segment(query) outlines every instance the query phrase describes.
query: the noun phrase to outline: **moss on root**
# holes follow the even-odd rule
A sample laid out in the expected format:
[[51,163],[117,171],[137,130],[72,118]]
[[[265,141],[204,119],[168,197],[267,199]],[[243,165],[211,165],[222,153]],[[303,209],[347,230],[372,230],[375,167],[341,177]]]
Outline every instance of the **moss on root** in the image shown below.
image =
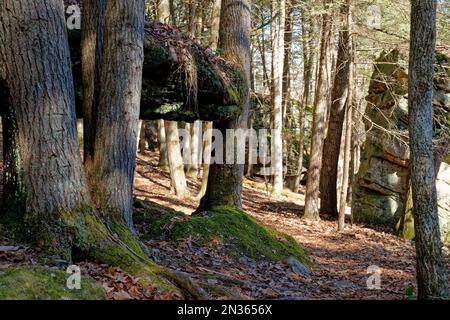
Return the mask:
[[0,268],[0,300],[103,300],[107,298],[100,284],[88,277],[81,276],[81,290],[71,290],[67,288],[67,280],[69,276],[66,272],[52,268],[47,268],[40,266],[26,266],[28,267],[6,268]]
[[268,227],[261,225],[258,221],[242,211],[231,207],[216,207],[204,214],[188,217],[181,213],[157,207],[151,207],[137,215],[138,223],[144,224],[143,237],[150,238],[167,238],[175,242],[180,242],[190,237],[198,244],[204,246],[211,246],[224,245],[231,248],[231,253],[241,252],[255,259],[266,259],[278,261],[289,257],[293,257],[306,264],[310,264],[307,254],[292,237]]

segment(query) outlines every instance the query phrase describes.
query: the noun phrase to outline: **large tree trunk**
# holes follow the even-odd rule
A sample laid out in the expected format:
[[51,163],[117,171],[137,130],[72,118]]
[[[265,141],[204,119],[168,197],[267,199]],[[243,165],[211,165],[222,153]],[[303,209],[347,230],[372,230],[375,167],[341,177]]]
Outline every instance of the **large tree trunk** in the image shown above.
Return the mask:
[[103,61],[101,72],[101,86],[99,103],[95,121],[96,131],[94,161],[94,170],[90,178],[95,190],[95,200],[100,207],[117,211],[123,215],[129,226],[133,226],[132,216],[133,202],[133,187],[138,131],[138,126],[142,79],[142,72],[144,57],[144,0],[134,0],[126,2],[118,2],[111,0],[107,0],[105,9]]
[[[25,216],[23,217],[30,237],[56,253],[63,255],[71,248],[71,239],[64,229],[65,225],[61,221],[63,212],[70,212],[88,204],[89,198],[87,185],[80,156],[76,131],[75,100],[63,7],[62,1],[49,1],[43,2],[36,0],[16,1],[8,0],[0,2],[0,62],[5,91],[10,108],[11,122],[16,126],[18,155],[20,159],[20,170],[23,174],[24,197]],[[41,45],[36,47],[37,38]]]
[[320,181],[320,199],[321,197],[320,212],[328,214],[337,217],[338,213],[337,202],[337,191],[338,167],[345,114],[345,105],[349,89],[349,79],[351,58],[350,55],[350,36],[349,27],[350,29],[349,18],[351,0],[347,0],[341,6],[340,12],[341,18],[341,25],[339,35],[339,44],[335,77],[333,84],[332,101],[326,139],[324,140],[322,166]]
[[414,207],[413,211],[415,224],[418,295],[419,299],[448,299],[449,295],[448,280],[446,269],[443,259],[439,223],[437,202],[435,162],[432,143],[433,133],[433,110],[432,105],[436,34],[436,0],[413,0],[411,11],[411,37],[409,67],[409,110],[411,161],[411,181]]
[[[323,144],[325,136],[325,131],[327,111],[327,103],[328,101],[326,92],[327,86],[326,76],[327,74],[328,46],[331,34],[331,18],[329,13],[323,13],[321,44],[318,77],[314,104],[312,133],[311,140],[310,163],[308,171],[308,175],[305,200],[305,209],[303,218],[313,220],[319,220],[319,191],[320,175],[323,151]],[[324,0],[325,10],[329,10],[329,0]]]
[[285,0],[272,0],[271,4],[272,16],[271,30],[272,44],[272,98],[273,112],[272,155],[272,167],[274,178],[274,188],[273,190],[275,194],[281,194],[283,187],[283,143],[282,139],[283,119],[283,100],[282,91],[283,85],[284,43],[284,35],[286,15]]
[[[250,41],[251,19],[251,0],[222,0],[219,45],[223,50],[223,56],[228,60],[235,63],[241,69],[245,83],[242,94],[239,100],[241,101],[242,113],[238,116],[229,119],[225,121],[215,123],[215,128],[220,130],[225,138],[227,129],[247,128],[247,123],[250,106]],[[226,205],[242,208],[242,184],[244,169],[244,164],[215,164],[210,165],[207,190],[197,210],[199,212],[218,205]],[[236,155],[237,151],[235,146],[234,150]],[[225,142],[224,144],[224,151],[226,151]]]
[[[122,216],[103,223],[99,213],[93,209],[89,197],[89,191],[80,155],[76,129],[75,100],[63,2],[59,0],[50,0],[43,2],[39,0],[5,0],[0,3],[0,77],[17,129],[17,141],[25,194],[23,216],[17,217],[17,222],[22,223],[24,234],[45,250],[47,255],[58,260],[72,261],[72,249],[76,248],[79,253],[107,264],[117,266],[138,277],[141,284],[155,286],[163,292],[178,291],[167,278],[186,288],[186,279],[154,264],[141,248],[139,243],[125,224]],[[194,296],[205,298],[201,291],[194,287]],[[36,40],[41,44],[36,46]]]

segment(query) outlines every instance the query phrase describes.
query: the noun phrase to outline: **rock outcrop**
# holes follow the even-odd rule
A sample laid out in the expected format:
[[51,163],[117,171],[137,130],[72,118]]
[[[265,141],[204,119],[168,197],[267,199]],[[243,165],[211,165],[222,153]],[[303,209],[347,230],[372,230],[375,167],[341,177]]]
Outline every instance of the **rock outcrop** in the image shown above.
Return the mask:
[[[400,64],[400,54],[396,49],[388,53],[383,53],[375,64],[375,68],[370,85],[365,116],[366,140],[361,157],[361,163],[354,188],[352,208],[354,216],[356,221],[371,223],[380,223],[394,226],[405,211],[407,193],[410,186],[409,173],[408,110],[408,79],[407,70]],[[442,55],[438,55],[438,65],[436,69],[434,100],[435,120],[434,124],[436,152],[449,153],[448,145],[449,137],[448,133],[450,125],[449,119],[450,101],[450,59]],[[450,159],[443,156],[437,182],[440,220],[443,238],[449,241],[450,219]]]

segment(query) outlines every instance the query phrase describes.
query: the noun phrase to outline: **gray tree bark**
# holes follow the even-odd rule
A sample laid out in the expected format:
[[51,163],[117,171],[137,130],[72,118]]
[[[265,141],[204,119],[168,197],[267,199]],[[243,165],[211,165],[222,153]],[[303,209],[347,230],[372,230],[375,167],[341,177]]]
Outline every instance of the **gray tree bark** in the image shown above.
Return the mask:
[[100,78],[101,86],[98,110],[95,121],[96,130],[94,162],[94,169],[90,178],[95,190],[95,200],[100,207],[116,211],[122,214],[129,226],[133,226],[132,215],[133,203],[134,169],[135,171],[139,115],[144,55],[143,49],[144,43],[144,0],[136,0],[121,2],[106,0],[105,11],[103,61]]
[[105,0],[100,0],[96,1],[84,1],[82,8],[82,21],[81,42],[82,64],[83,98],[83,154],[85,167],[88,173],[88,178],[93,167],[93,161],[96,131],[95,120],[98,110],[100,87],[100,75],[102,63],[103,49],[103,34],[104,20]]
[[[62,1],[52,0],[47,1],[29,0],[20,1],[6,0],[0,3],[0,78],[4,86],[11,113],[11,119],[17,133],[17,150],[20,161],[20,174],[24,188],[24,213],[23,220],[30,237],[56,254],[71,250],[71,238],[66,232],[62,214],[89,204],[89,194],[80,155],[76,131],[75,98],[65,20]],[[36,46],[38,40],[40,45]]]
[[[326,92],[327,88],[327,78],[328,46],[331,34],[331,18],[328,12],[323,14],[320,56],[319,64],[318,77],[314,102],[313,119],[313,123],[311,140],[310,163],[308,171],[308,175],[305,199],[305,208],[303,218],[311,220],[319,220],[319,189],[321,165],[322,165],[323,146],[326,130],[327,106],[328,101]],[[325,9],[329,9],[329,0],[324,0]]]
[[[227,129],[247,128],[247,124],[250,107],[250,41],[251,19],[251,0],[222,0],[219,45],[223,50],[223,57],[239,66],[242,72],[245,83],[241,101],[242,112],[239,116],[233,117],[225,121],[214,123],[215,128],[220,130],[225,138]],[[208,184],[206,192],[202,199],[197,213],[218,205],[227,205],[242,208],[242,183],[244,171],[244,165],[238,164],[211,164],[208,179]],[[224,151],[226,151],[225,146],[224,142]]]
[[416,237],[416,252],[418,292],[419,299],[448,299],[449,293],[447,272],[443,259],[439,223],[437,201],[435,164],[432,141],[433,135],[433,109],[432,105],[436,36],[436,0],[411,0],[411,31],[409,69],[409,109],[411,161],[411,181],[414,207],[413,211]]
[[321,174],[320,181],[320,199],[321,197],[320,211],[331,215],[337,217],[338,213],[337,202],[337,191],[338,167],[345,116],[345,104],[347,99],[349,88],[350,65],[351,61],[350,52],[350,34],[349,30],[350,26],[349,19],[351,1],[347,0],[342,4],[340,9],[341,23],[339,35],[338,55],[337,57],[335,78],[333,84],[332,101],[328,126],[327,135],[324,142]]

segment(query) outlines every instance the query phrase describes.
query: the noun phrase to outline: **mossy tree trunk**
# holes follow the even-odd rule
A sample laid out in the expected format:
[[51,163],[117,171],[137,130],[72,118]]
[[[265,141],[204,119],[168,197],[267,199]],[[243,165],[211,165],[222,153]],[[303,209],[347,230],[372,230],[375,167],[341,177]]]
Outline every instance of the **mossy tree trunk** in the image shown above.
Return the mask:
[[[233,62],[240,67],[244,80],[244,87],[241,94],[240,100],[242,111],[239,116],[235,116],[225,121],[214,123],[214,127],[222,132],[224,138],[226,137],[227,129],[247,128],[247,121],[250,108],[250,52],[251,4],[251,0],[222,0],[219,42],[219,47],[223,49],[223,57],[229,61]],[[242,183],[244,172],[244,164],[219,164],[215,163],[210,165],[207,190],[201,201],[197,213],[219,205],[225,205],[242,208]],[[226,147],[224,142],[224,155],[226,155]],[[237,154],[235,147],[235,155]]]
[[[75,248],[86,256],[110,265],[119,267],[139,277],[141,284],[154,286],[164,292],[181,292],[172,283],[184,288],[195,297],[206,298],[206,293],[184,276],[155,265],[145,253],[120,212],[108,212],[108,216],[94,210],[90,199],[88,185],[80,155],[76,129],[75,98],[63,5],[61,0],[27,0],[21,1],[7,0],[0,2],[0,74],[6,96],[12,111],[12,116],[17,128],[17,148],[19,153],[25,194],[23,228],[30,240],[43,248],[49,257],[72,261],[72,250]],[[119,21],[112,11],[106,24]],[[112,38],[105,42],[106,49],[116,42]],[[111,0],[109,5],[117,9],[120,4]],[[118,30],[109,29],[117,35],[124,35]],[[128,90],[122,90],[123,96],[127,96]],[[35,46],[37,40],[41,45]]]
[[419,299],[449,299],[448,277],[442,253],[442,244],[440,234],[437,200],[435,162],[433,148],[433,83],[436,37],[436,0],[413,0],[411,10],[411,38],[409,66],[409,117],[411,160],[411,172],[412,194],[414,206],[413,215],[414,215],[418,292]]
[[90,179],[94,191],[94,199],[99,207],[116,211],[122,214],[129,225],[133,225],[132,217],[133,203],[133,185],[138,133],[138,127],[144,55],[144,0],[136,0],[125,2],[106,0],[105,11],[102,63],[100,75],[100,84],[98,109],[94,117],[95,135],[93,164],[94,168]]
[[[62,252],[70,247],[70,237],[65,234],[65,225],[60,225],[61,214],[89,204],[89,198],[87,185],[80,156],[77,138],[73,83],[62,1],[55,0],[43,2],[36,0],[17,1],[7,0],[0,3],[0,64],[5,66],[3,74],[5,90],[11,109],[11,123],[16,125],[18,153],[23,174],[23,185],[25,189],[25,221],[31,237],[48,247]],[[36,47],[36,39],[42,44]]]

